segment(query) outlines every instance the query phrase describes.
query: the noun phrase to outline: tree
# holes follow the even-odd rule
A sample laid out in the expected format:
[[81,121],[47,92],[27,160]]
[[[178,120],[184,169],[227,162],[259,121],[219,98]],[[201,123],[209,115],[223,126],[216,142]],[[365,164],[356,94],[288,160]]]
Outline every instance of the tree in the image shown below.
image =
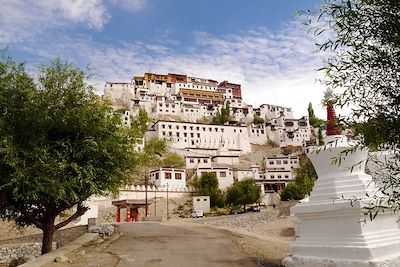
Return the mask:
[[[362,125],[360,130],[364,135],[364,142],[357,147],[371,145],[377,149],[387,149],[393,151],[394,158],[393,163],[400,159],[400,29],[399,25],[400,17],[400,1],[396,0],[326,0],[324,5],[318,10],[314,12],[307,12],[309,16],[308,24],[313,26],[314,32],[323,39],[319,47],[321,51],[329,51],[331,56],[325,60],[321,69],[326,75],[324,83],[336,91],[336,105],[340,107],[350,106],[352,110],[350,115],[340,119],[342,123],[349,126]],[[392,170],[390,175],[382,181],[382,193],[388,188],[392,188],[389,193],[385,193],[387,208],[397,209],[400,203],[400,181],[396,176],[400,170],[398,165],[391,164]],[[377,205],[383,206],[378,196]],[[330,33],[324,36],[325,31]]]
[[[25,72],[23,64],[16,64],[8,55],[3,55],[0,61],[0,187],[0,216],[4,219],[14,220],[20,225],[34,225],[43,231],[42,254],[51,251],[54,232],[85,213],[89,209],[83,204],[90,196],[112,192],[117,192],[119,188],[129,182],[131,174],[143,159],[142,155],[135,151],[135,131],[122,125],[120,115],[114,114],[111,107],[94,94],[93,88],[85,82],[86,76],[84,72],[72,64],[63,62],[59,59],[39,67],[37,82]],[[76,212],[65,220],[56,223],[56,216],[76,206]]]
[[210,206],[213,207],[223,207],[225,202],[223,193],[219,190],[219,186],[218,179],[215,173],[204,173],[198,178],[196,177],[193,184],[194,186],[197,190],[200,195],[210,196]]
[[295,181],[288,184],[282,192],[281,195],[281,200],[302,200],[305,196],[310,194],[313,188],[315,182],[318,177],[314,168],[311,162],[308,158],[300,158],[300,168],[296,172]]
[[213,123],[217,124],[221,124],[221,125],[229,121],[230,119],[230,107],[228,102],[224,108],[223,106],[219,112],[218,110],[216,114],[213,118]]
[[226,202],[234,206],[242,205],[245,212],[246,210],[246,205],[249,204],[255,203],[259,201],[261,196],[261,188],[257,185],[255,183],[254,179],[249,178],[235,183],[230,187],[228,188],[226,198]]
[[260,124],[264,123],[264,119],[259,116],[255,114],[253,119],[253,123],[256,124]]
[[174,152],[169,152],[162,158],[162,162],[161,163],[162,167],[179,168],[184,168],[185,164],[184,159],[178,154]]
[[280,196],[282,201],[296,200],[300,200],[304,198],[304,195],[302,191],[298,185],[295,183],[291,182],[287,184],[285,188],[282,192]]
[[325,121],[316,117],[313,108],[312,104],[310,101],[308,108],[308,112],[309,122],[312,127],[317,128],[325,124]]
[[318,177],[313,165],[309,159],[304,157],[300,159],[300,167],[296,172],[295,181],[296,185],[298,185],[303,196],[308,195],[310,194],[313,188],[314,184]]

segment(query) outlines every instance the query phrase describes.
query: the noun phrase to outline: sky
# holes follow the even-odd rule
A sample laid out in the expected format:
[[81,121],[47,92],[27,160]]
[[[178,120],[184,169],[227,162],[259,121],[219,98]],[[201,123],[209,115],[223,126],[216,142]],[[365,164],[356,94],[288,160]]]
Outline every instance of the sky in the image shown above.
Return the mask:
[[325,89],[317,80],[322,78],[322,74],[316,71],[322,64],[321,54],[315,53],[317,38],[302,24],[294,12],[310,9],[316,9],[323,0],[141,0],[0,0],[0,48],[7,48],[15,59],[25,61],[29,70],[34,73],[38,64],[60,57],[90,71],[94,74],[90,81],[101,95],[106,81],[115,82],[129,82],[132,76],[142,75],[146,72],[165,73],[180,73],[192,76],[242,84],[242,94],[246,103],[254,105],[271,104],[292,107],[296,117],[307,115],[308,102],[311,102],[317,115],[324,119],[325,113],[320,103]]

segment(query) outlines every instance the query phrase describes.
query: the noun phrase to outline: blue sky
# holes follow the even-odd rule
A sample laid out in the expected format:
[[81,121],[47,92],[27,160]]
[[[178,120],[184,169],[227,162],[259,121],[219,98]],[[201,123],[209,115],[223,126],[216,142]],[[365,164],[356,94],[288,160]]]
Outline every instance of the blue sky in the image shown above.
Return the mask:
[[26,61],[29,68],[33,71],[37,63],[45,62],[59,56],[63,59],[74,62],[82,67],[90,66],[96,72],[92,81],[101,94],[105,81],[129,81],[133,75],[141,75],[145,72],[156,72],[160,73],[177,72],[194,76],[241,83],[245,102],[256,105],[267,103],[293,107],[297,116],[306,115],[308,102],[312,101],[317,114],[323,117],[324,113],[319,104],[325,88],[315,81],[321,76],[315,70],[321,66],[321,56],[314,53],[316,40],[293,14],[300,10],[315,9],[323,0],[34,0],[0,0],[0,47],[8,47],[14,58]]

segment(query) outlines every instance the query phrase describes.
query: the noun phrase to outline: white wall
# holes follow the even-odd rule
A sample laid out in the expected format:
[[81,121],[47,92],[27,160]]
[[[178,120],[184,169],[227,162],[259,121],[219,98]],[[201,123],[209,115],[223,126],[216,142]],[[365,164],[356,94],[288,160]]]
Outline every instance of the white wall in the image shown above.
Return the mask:
[[157,170],[150,171],[149,176],[149,181],[154,184],[158,187],[164,187],[168,185],[171,188],[185,188],[186,186],[186,173],[184,169],[162,168],[161,168]]
[[247,128],[246,126],[241,126],[211,125],[207,124],[164,121],[160,120],[152,126],[157,134],[158,138],[170,138],[173,143],[169,146],[181,149],[190,148],[218,149],[223,146],[229,149],[241,150],[241,154],[251,153],[251,150]]
[[185,156],[185,163],[186,169],[194,169],[199,167],[204,168],[211,168],[211,159],[210,157],[192,156]]
[[228,168],[197,168],[196,173],[197,177],[201,177],[202,173],[215,173],[217,177],[219,184],[219,189],[224,190],[226,189],[234,183],[233,171],[232,171]]

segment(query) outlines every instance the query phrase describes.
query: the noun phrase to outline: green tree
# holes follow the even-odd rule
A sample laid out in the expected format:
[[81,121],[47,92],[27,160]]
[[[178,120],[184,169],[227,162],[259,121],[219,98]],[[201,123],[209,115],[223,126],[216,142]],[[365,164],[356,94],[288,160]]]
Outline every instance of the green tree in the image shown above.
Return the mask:
[[318,141],[318,145],[320,146],[324,145],[324,139],[323,137],[321,128],[318,128],[318,137],[317,135]]
[[[50,252],[54,232],[85,213],[88,209],[83,202],[93,195],[114,192],[130,181],[130,175],[140,163],[143,157],[135,149],[134,131],[122,125],[120,115],[115,115],[109,105],[94,94],[93,88],[85,82],[86,76],[84,72],[74,65],[62,62],[58,59],[46,65],[40,66],[36,81],[25,72],[23,64],[17,64],[5,54],[0,59],[0,211],[0,218],[14,220],[21,225],[34,225],[43,231],[43,239],[42,254]],[[76,206],[76,212],[64,221],[56,222],[56,217],[65,211]]]
[[283,191],[282,191],[280,196],[282,201],[295,200],[300,200],[304,198],[304,195],[302,191],[298,185],[296,183],[290,182],[290,184],[289,182]]
[[198,190],[198,194],[203,195],[210,196],[210,203],[211,207],[223,207],[225,201],[223,193],[219,190],[219,186],[218,179],[215,173],[204,173],[198,178],[196,177],[193,183],[194,187]]
[[253,123],[256,124],[260,124],[264,123],[264,119],[259,116],[255,114],[253,118]]
[[[400,29],[399,25],[400,17],[400,1],[396,0],[326,0],[323,6],[315,12],[309,12],[308,23],[312,26],[315,33],[322,39],[318,49],[328,51],[331,56],[324,61],[321,69],[326,75],[325,84],[337,91],[336,98],[336,105],[340,107],[350,106],[352,110],[351,114],[341,119],[342,123],[350,126],[360,124],[364,135],[364,143],[359,146],[371,145],[376,148],[392,150],[395,158],[392,162],[400,161]],[[400,171],[399,165],[394,164],[387,164],[391,174],[382,180],[382,192],[391,187],[384,197],[388,200],[382,200],[377,196],[377,205],[383,201],[391,209],[397,209],[400,204],[400,180],[395,177]],[[329,34],[325,35],[326,30]]]
[[316,172],[311,162],[308,158],[302,158],[300,161],[300,168],[296,171],[295,178],[295,182],[289,183],[281,193],[281,200],[302,200],[305,196],[310,194],[313,188],[315,182],[317,178]]
[[315,115],[312,104],[313,103],[309,102],[308,109],[308,114],[309,118],[316,116]]
[[223,106],[219,112],[218,110],[216,114],[213,118],[213,123],[217,124],[221,124],[221,125],[229,121],[230,119],[230,107],[228,102],[224,108]]
[[135,137],[139,138],[143,137],[146,132],[148,127],[148,123],[150,122],[150,119],[147,113],[144,108],[140,107],[137,116],[131,116],[131,128],[134,133]]
[[185,164],[183,157],[178,154],[174,152],[169,152],[163,156],[161,164],[162,167],[179,168],[184,168]]
[[235,183],[228,188],[226,196],[226,203],[234,206],[243,205],[244,212],[246,209],[246,205],[249,204],[255,203],[259,201],[261,197],[261,188],[257,185],[255,183],[254,179],[249,178]]
[[323,120],[316,117],[313,108],[312,104],[310,101],[308,108],[308,116],[310,125],[314,127],[315,128],[319,127],[325,124],[326,122]]

